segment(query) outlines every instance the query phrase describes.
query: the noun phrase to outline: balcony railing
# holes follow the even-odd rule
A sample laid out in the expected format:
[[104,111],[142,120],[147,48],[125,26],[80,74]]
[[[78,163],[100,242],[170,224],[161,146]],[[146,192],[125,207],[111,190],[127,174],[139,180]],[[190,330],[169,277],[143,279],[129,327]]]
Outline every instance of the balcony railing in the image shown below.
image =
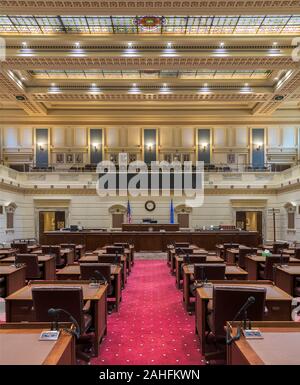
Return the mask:
[[[288,164],[266,163],[264,165],[258,166],[254,164],[228,164],[216,163],[214,164],[204,164],[204,172],[221,173],[231,173],[262,172],[281,172],[292,167],[297,164]],[[7,166],[17,171],[22,172],[27,172],[31,173],[36,172],[45,172],[49,173],[54,172],[64,173],[62,172],[73,173],[95,173],[97,168],[97,164],[87,164],[83,166],[74,165],[64,166],[66,165],[48,164],[43,165],[17,164],[11,164]],[[117,171],[119,169],[119,165],[115,165]],[[150,165],[148,168],[150,169]]]

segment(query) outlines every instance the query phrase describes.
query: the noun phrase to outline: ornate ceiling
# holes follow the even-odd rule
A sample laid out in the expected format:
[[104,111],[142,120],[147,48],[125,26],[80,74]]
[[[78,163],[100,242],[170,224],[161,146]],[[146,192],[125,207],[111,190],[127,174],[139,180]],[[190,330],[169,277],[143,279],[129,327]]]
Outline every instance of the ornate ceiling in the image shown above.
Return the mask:
[[174,120],[174,111],[180,111],[181,119],[197,121],[208,116],[218,121],[221,111],[225,111],[232,116],[231,120],[242,119],[257,121],[299,122],[300,108],[300,49],[296,47],[300,42],[300,1],[106,1],[0,1],[0,34],[6,47],[5,61],[0,61],[0,108],[4,123],[27,121],[32,122],[72,121],[74,112],[98,121],[123,120],[125,109],[128,122],[140,122],[144,112],[145,121],[150,122],[153,110],[153,121],[159,121],[160,112],[163,122]]

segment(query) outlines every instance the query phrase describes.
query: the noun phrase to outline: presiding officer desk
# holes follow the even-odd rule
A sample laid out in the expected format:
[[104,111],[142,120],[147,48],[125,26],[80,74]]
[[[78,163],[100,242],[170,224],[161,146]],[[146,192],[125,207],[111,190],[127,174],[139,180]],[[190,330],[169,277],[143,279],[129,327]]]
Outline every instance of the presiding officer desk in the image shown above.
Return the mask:
[[[257,321],[252,323],[252,328],[257,328],[262,332],[263,339],[246,339],[242,334],[240,339],[227,346],[227,364],[232,365],[300,365],[300,356],[299,352],[300,340],[300,324],[297,322],[279,322],[273,321],[271,322]],[[238,323],[234,322],[235,323],[227,323],[227,325],[232,331],[231,335],[236,335]]]
[[91,287],[89,281],[59,281],[32,281],[26,286],[5,298],[6,312],[6,322],[20,322],[24,321],[33,322],[35,321],[35,313],[33,309],[32,291],[32,287],[36,286],[51,287],[64,287],[68,286],[77,287],[82,287],[83,293],[83,298],[84,302],[91,301],[92,323],[95,329],[95,341],[94,346],[95,352],[99,352],[99,347],[102,337],[107,333],[107,307],[106,303],[107,291],[107,285],[102,285],[99,287]]
[[249,287],[250,286],[266,288],[266,304],[267,312],[265,315],[265,321],[291,321],[291,315],[292,297],[288,294],[276,286],[270,281],[244,281],[232,280],[230,281],[213,281],[196,290],[196,307],[195,312],[196,332],[199,336],[202,352],[204,355],[206,351],[205,334],[206,330],[207,308],[208,302],[213,299],[213,285],[243,286]]
[[[8,323],[0,325],[0,365],[76,365],[75,350],[75,337],[66,332],[61,330],[59,337],[56,341],[39,341],[41,332],[50,330],[50,323]],[[73,326],[68,323],[60,323],[59,326],[65,328],[69,328]]]
[[215,250],[215,245],[219,243],[225,243],[230,242],[242,244],[255,247],[260,243],[260,237],[258,232],[234,230],[211,230],[189,231],[120,231],[82,230],[80,231],[57,231],[45,232],[40,235],[40,243],[52,245],[66,243],[82,244],[86,245],[86,250],[91,251],[109,244],[125,242],[134,244],[136,251],[166,251],[168,245],[178,242],[187,242],[198,246],[207,250]]

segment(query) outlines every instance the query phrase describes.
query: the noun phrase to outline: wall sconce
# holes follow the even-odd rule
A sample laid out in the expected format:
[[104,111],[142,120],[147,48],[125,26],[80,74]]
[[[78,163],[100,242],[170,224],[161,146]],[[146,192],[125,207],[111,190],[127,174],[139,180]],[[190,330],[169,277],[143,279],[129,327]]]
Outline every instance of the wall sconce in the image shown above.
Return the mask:
[[200,143],[199,145],[199,149],[203,150],[202,151],[202,152],[206,152],[208,145],[208,143]]
[[256,146],[256,150],[259,151],[262,149],[263,144],[261,143],[257,143]]
[[38,143],[39,151],[43,152],[44,150],[45,152],[44,144],[42,143]]

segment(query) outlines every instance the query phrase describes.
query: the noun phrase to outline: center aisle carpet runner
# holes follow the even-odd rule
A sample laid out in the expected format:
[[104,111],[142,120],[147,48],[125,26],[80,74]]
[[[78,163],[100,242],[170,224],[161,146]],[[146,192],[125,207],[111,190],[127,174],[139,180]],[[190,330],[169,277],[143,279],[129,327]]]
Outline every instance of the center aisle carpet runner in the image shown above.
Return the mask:
[[119,312],[108,315],[108,333],[101,344],[99,356],[91,361],[92,365],[201,365],[202,356],[199,347],[198,338],[195,334],[195,317],[187,314],[184,310],[182,303],[182,292],[176,289],[174,277],[170,273],[165,261],[157,260],[137,260],[129,277],[123,296]]

